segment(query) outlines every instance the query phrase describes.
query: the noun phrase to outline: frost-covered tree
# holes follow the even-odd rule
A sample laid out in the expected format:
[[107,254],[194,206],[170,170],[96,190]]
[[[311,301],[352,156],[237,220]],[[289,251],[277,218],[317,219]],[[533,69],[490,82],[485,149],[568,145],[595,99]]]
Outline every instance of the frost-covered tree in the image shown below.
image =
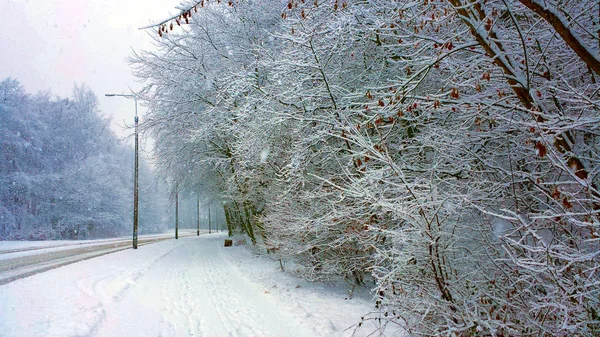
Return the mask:
[[[173,188],[180,188],[219,195],[219,200],[225,200],[227,218],[232,226],[240,228],[255,242],[255,231],[260,229],[260,224],[255,221],[261,210],[261,201],[251,195],[256,190],[244,172],[247,162],[237,155],[235,143],[240,140],[238,126],[245,123],[247,102],[244,98],[255,93],[254,84],[261,81],[262,71],[258,68],[261,55],[259,47],[271,43],[267,29],[280,14],[272,15],[278,9],[266,3],[248,3],[248,9],[233,7],[223,10],[215,3],[211,10],[197,12],[203,18],[191,22],[178,34],[162,34],[163,38],[155,37],[159,50],[152,52],[143,52],[132,56],[131,61],[136,75],[150,82],[146,95],[149,105],[149,115],[143,128],[148,129],[157,141],[156,150],[159,170],[171,178]],[[255,154],[256,163],[260,162],[260,156]],[[268,148],[263,146],[260,151]]]
[[[598,129],[600,125],[598,3],[591,1],[487,0],[367,1],[289,1],[280,4],[279,10],[264,10],[278,4],[266,1],[238,1],[227,3],[191,3],[174,22],[190,22],[183,28],[171,29],[169,20],[158,25],[160,53],[138,54],[133,63],[143,69],[138,75],[149,82],[148,102],[155,113],[169,116],[147,126],[166,137],[158,160],[181,168],[167,171],[175,179],[219,182],[212,191],[232,203],[233,216],[261,231],[264,246],[271,252],[299,262],[306,278],[319,279],[341,276],[358,285],[373,279],[377,313],[364,318],[384,325],[392,323],[414,335],[494,336],[595,335],[600,331],[598,287],[599,248]],[[196,143],[198,152],[184,150]],[[185,160],[173,160],[183,152]]]

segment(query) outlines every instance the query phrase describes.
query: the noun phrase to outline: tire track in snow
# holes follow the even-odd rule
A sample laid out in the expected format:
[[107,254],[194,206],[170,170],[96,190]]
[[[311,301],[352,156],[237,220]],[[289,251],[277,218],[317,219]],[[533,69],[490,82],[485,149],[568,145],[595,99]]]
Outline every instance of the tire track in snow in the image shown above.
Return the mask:
[[165,306],[162,310],[161,327],[160,336],[171,336],[175,333],[180,334],[184,329],[187,336],[201,336],[201,330],[202,322],[200,318],[195,315],[195,309],[189,298],[193,293],[190,288],[187,273],[190,267],[191,260],[186,245],[182,245],[177,248],[176,254],[177,258],[173,262],[167,272],[161,286],[161,299]]
[[264,290],[238,270],[237,266],[232,263],[222,253],[222,235],[202,241],[203,246],[197,246],[193,254],[200,257],[193,259],[198,261],[195,265],[199,280],[206,293],[210,298],[213,308],[220,320],[219,325],[226,331],[209,331],[211,336],[220,335],[227,335],[233,337],[260,336],[264,337],[277,336],[306,336],[310,335],[299,322],[295,319],[274,300],[269,293]]
[[[222,266],[217,266],[211,258],[205,265],[206,285],[215,303],[215,308],[219,313],[221,317],[223,325],[229,328],[229,336],[235,337],[248,336],[265,336],[259,331],[255,331],[251,325],[247,326],[243,324],[239,324],[235,317],[250,318],[251,321],[257,322],[258,321],[254,316],[254,310],[249,310],[249,304],[244,303],[236,296],[238,291],[245,291],[242,289],[233,289],[227,284],[233,280],[223,271]],[[217,299],[216,295],[220,297]]]
[[90,301],[94,301],[98,304],[89,310],[97,315],[89,326],[89,331],[84,336],[95,336],[99,328],[107,318],[107,312],[113,303],[118,303],[128,290],[135,285],[137,280],[144,275],[145,272],[156,264],[162,259],[172,253],[178,246],[175,246],[156,258],[147,265],[138,269],[131,270],[123,267],[118,266],[113,269],[110,275],[98,278],[94,276],[82,277],[75,282],[75,286],[83,295],[88,297]]
[[[203,323],[201,317],[197,314],[195,302],[191,299],[196,291],[190,282],[191,276],[189,275],[190,269],[194,260],[193,255],[188,258],[183,270],[179,273],[179,279],[182,283],[182,287],[181,296],[179,302],[179,307],[180,313],[186,317],[188,328],[188,336],[201,336],[202,327]],[[187,246],[183,246],[188,254],[190,253]]]

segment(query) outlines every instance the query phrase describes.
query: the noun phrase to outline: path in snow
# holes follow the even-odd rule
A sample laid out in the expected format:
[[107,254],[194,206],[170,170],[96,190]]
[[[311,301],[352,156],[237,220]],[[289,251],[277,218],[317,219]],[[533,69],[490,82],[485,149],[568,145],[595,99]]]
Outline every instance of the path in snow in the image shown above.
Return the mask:
[[[352,330],[343,331],[372,309],[372,304],[364,299],[344,300],[343,290],[320,285],[312,285],[278,271],[276,262],[252,256],[244,247],[222,248],[224,235],[212,235],[172,240],[83,261],[0,286],[0,336],[128,336],[332,336],[351,335]],[[356,335],[363,336],[373,331],[373,327],[366,327]]]

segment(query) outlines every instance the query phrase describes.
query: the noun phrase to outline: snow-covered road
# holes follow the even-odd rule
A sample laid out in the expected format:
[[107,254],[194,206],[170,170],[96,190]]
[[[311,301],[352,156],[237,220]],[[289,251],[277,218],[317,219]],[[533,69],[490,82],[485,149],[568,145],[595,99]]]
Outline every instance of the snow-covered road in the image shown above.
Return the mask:
[[[309,283],[278,271],[276,262],[260,257],[255,257],[243,247],[222,248],[224,235],[205,235],[161,242],[143,247],[137,250],[127,250],[76,263],[0,286],[0,336],[128,336],[339,336],[352,334],[353,330],[343,331],[357,321],[374,308],[365,298],[344,299],[344,289]],[[373,331],[373,326],[364,326],[356,335],[366,335]]]
[[[120,239],[108,239],[101,240],[80,241],[61,243],[61,241],[56,241],[40,242],[48,246],[38,246],[36,241],[33,245],[16,248],[9,248],[15,243],[21,242],[0,242],[0,285],[8,283],[12,281],[72,263],[131,248],[131,239],[126,240]],[[150,235],[140,236],[138,243],[139,246],[150,244],[165,240],[171,239],[172,235],[166,235]],[[188,232],[181,236],[190,236],[196,234]]]

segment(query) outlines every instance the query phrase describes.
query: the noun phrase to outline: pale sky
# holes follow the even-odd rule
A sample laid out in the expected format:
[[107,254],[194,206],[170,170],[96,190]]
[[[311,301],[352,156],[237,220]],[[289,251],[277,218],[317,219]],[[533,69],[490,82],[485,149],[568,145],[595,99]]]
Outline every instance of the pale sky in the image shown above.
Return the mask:
[[[138,28],[160,20],[177,11],[174,7],[180,4],[180,0],[0,0],[0,80],[10,77],[17,79],[30,94],[40,91],[51,91],[54,96],[70,97],[75,83],[79,84],[84,83],[94,91],[98,97],[102,114],[113,119],[113,130],[121,137],[131,134],[131,130],[123,130],[120,126],[132,123],[134,112],[134,102],[125,98],[113,97],[105,97],[104,93],[129,93],[128,86],[135,90],[141,86],[131,72],[125,58],[131,54],[132,48],[137,51],[151,48],[149,33]],[[144,108],[140,106],[139,111],[143,118]]]

